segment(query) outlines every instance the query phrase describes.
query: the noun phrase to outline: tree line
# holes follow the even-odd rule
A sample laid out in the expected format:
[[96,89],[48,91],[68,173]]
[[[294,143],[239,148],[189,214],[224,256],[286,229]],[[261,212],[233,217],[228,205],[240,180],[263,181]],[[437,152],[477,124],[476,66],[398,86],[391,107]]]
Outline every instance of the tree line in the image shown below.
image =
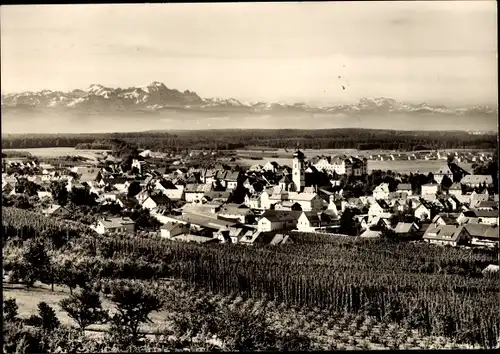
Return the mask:
[[466,132],[454,131],[445,131],[441,132],[431,131],[403,131],[355,129],[295,130],[286,129],[284,130],[216,130],[194,131],[96,134],[55,134],[37,135],[33,134],[21,135],[10,134],[2,138],[2,148],[72,147],[100,149],[109,147],[111,139],[120,139],[136,145],[141,149],[150,149],[156,151],[181,151],[189,149],[209,149],[228,150],[242,148],[250,146],[260,146],[272,148],[294,148],[298,145],[304,149],[395,149],[405,151],[410,151],[420,149],[495,149],[497,145],[497,137],[493,135],[471,135]]

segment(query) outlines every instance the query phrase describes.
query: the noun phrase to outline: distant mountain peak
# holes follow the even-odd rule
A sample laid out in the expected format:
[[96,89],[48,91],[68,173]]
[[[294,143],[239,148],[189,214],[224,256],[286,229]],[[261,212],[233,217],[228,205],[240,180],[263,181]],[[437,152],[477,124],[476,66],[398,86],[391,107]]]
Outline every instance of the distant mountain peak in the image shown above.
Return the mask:
[[195,92],[188,90],[180,91],[176,89],[170,89],[163,83],[159,81],[153,81],[145,86],[135,86],[124,89],[106,87],[97,83],[89,85],[86,89],[77,89],[67,92],[44,90],[37,92],[25,92],[14,94],[2,94],[2,106],[3,110],[42,109],[82,110],[82,112],[149,111],[153,112],[172,108],[176,109],[216,111],[239,111],[247,113],[277,113],[281,114],[308,113],[326,113],[348,115],[373,114],[393,114],[397,113],[414,114],[480,115],[497,115],[498,109],[482,105],[477,105],[468,107],[452,108],[441,105],[432,105],[425,103],[416,104],[400,102],[392,98],[382,97],[369,98],[364,97],[354,104],[331,105],[319,107],[300,103],[289,104],[277,101],[267,102],[242,102],[237,99],[216,97],[208,98],[202,98]]

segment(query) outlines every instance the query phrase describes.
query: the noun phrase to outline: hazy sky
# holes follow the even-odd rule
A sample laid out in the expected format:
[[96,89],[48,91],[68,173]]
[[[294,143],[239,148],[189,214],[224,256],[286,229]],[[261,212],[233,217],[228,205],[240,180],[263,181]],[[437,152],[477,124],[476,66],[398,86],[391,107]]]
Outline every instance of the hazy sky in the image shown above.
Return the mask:
[[496,1],[406,1],[400,2],[265,3],[203,4],[109,5],[1,6],[1,84],[3,93],[42,89],[63,90],[86,87],[94,83],[115,87],[144,85],[154,81],[164,82],[169,88],[194,90],[203,97],[233,97],[243,100],[278,100],[323,103],[353,102],[363,97],[391,97],[402,100],[449,104],[496,104],[497,90]]

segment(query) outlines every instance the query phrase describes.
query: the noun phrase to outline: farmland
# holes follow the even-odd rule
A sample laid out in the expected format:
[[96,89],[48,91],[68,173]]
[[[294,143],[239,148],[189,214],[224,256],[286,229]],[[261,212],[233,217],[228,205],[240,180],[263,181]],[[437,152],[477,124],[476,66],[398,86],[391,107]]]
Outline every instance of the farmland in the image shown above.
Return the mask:
[[41,158],[51,158],[65,156],[80,156],[94,160],[95,160],[98,155],[108,150],[77,150],[73,148],[69,147],[48,147],[46,148],[30,148],[22,149],[24,148],[14,149],[3,149],[3,151],[21,151],[29,153],[33,156]]
[[[169,325],[185,328],[176,335],[205,328],[212,328],[204,337],[207,341],[214,336],[228,339],[237,335],[233,332],[224,338],[227,330],[208,323],[218,316],[239,316],[250,321],[252,334],[273,329],[278,337],[281,330],[294,330],[294,336],[306,336],[313,347],[322,349],[335,348],[427,348],[473,346],[490,348],[496,345],[500,329],[500,305],[497,300],[499,288],[498,275],[484,276],[480,270],[497,259],[494,251],[458,249],[422,244],[403,243],[332,236],[321,241],[296,232],[293,236],[296,243],[279,247],[259,246],[255,247],[215,245],[209,246],[179,243],[170,240],[132,236],[121,238],[74,234],[66,224],[52,225],[52,221],[38,227],[42,229],[58,228],[61,234],[66,233],[68,238],[53,243],[51,232],[37,233],[35,228],[26,226],[40,223],[34,213],[21,212],[11,208],[4,208],[2,221],[4,234],[4,268],[9,274],[23,265],[23,253],[36,238],[43,243],[50,258],[52,276],[41,276],[56,282],[54,292],[49,291],[50,284],[43,285],[43,291],[36,288],[21,290],[12,284],[10,289],[4,288],[4,296],[18,297],[21,316],[33,311],[35,303],[43,299],[55,307],[63,323],[72,324],[57,307],[62,295],[68,291],[65,278],[67,268],[86,275],[79,284],[101,293],[104,308],[110,309],[108,298],[114,286],[120,282],[135,290],[138,286],[153,291],[162,299],[163,307],[150,315],[154,322],[146,330],[168,332]],[[159,279],[167,276],[173,280],[170,284]],[[178,322],[187,317],[192,319],[187,322]]]

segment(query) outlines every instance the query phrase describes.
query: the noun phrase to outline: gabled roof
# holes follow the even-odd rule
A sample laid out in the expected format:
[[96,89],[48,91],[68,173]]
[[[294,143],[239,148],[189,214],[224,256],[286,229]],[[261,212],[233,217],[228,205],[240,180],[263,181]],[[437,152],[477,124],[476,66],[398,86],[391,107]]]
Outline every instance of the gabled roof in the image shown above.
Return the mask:
[[494,201],[489,201],[490,200],[486,201],[480,201],[476,206],[476,208],[490,208],[497,209],[498,207],[498,203]]
[[300,216],[302,212],[300,211],[278,210],[271,210],[267,209],[261,216],[261,218],[265,218],[272,222],[288,221],[293,220],[297,220]]
[[185,187],[184,191],[187,193],[192,192],[202,193],[209,192],[211,189],[211,185],[207,184],[187,184]]
[[411,191],[412,189],[412,188],[411,184],[406,184],[400,183],[399,185],[398,183],[397,190],[402,190],[409,191],[407,190]]
[[316,197],[317,197],[317,194],[315,193],[307,193],[293,192],[289,192],[288,195],[288,200],[305,201],[310,201]]
[[415,223],[407,223],[399,222],[394,229],[395,233],[408,233],[411,231],[412,227],[418,230],[418,228]]
[[360,236],[360,237],[365,238],[377,238],[381,236],[382,232],[380,231],[375,231],[368,229],[367,230],[363,232]]
[[331,220],[330,216],[324,213],[310,212],[302,212],[301,216],[302,215],[305,215],[309,221],[309,222],[313,223],[320,222],[327,223],[331,222]]
[[171,231],[177,228],[184,226],[184,225],[185,224],[172,222],[168,222],[166,223],[159,228],[162,229],[166,230]]
[[448,190],[457,190],[461,191],[462,189],[461,184],[457,182],[454,183],[450,186]]
[[170,180],[162,179],[157,182],[164,188],[167,189],[177,189],[177,188],[173,182]]
[[467,175],[462,178],[461,183],[464,184],[481,184],[486,183],[487,185],[493,183],[492,176],[490,175]]
[[240,174],[240,172],[239,171],[236,171],[232,172],[228,172],[225,177],[225,180],[229,182],[237,182],[239,178]]
[[463,226],[445,225],[434,226],[432,223],[425,232],[423,236],[424,239],[432,239],[448,241],[452,242],[456,242],[459,236],[463,229]]
[[157,194],[150,195],[148,199],[150,198],[158,205],[166,205],[170,203],[171,201],[167,196],[161,193],[157,193]]
[[497,239],[499,238],[499,231],[498,227],[488,225],[484,224],[468,224],[464,226],[465,228],[469,233],[472,237],[484,238]]
[[484,210],[470,209],[469,211],[465,212],[464,213],[465,216],[475,217],[484,218],[498,218],[499,216],[499,211],[497,210]]
[[453,175],[453,173],[449,167],[448,165],[444,165],[435,173],[433,174],[438,175]]
[[114,228],[121,227],[125,225],[131,225],[135,224],[135,222],[129,218],[124,217],[122,218],[109,218],[101,219],[100,221],[104,226],[106,228]]
[[292,182],[291,181],[289,177],[287,176],[289,175],[285,175],[280,179],[279,183],[284,183],[288,184]]

